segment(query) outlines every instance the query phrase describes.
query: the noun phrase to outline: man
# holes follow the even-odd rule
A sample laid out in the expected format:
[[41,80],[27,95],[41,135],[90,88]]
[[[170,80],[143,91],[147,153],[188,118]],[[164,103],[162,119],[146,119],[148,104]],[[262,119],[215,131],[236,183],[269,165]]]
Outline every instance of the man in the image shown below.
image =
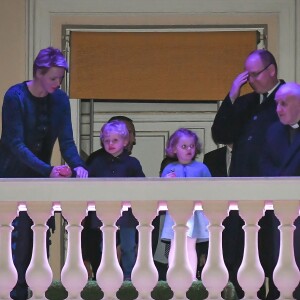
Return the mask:
[[[287,83],[279,88],[275,96],[275,101],[277,105],[277,113],[280,121],[273,124],[268,130],[261,160],[261,176],[300,176],[300,94],[300,85],[296,83]],[[294,247],[295,259],[299,269],[300,267],[300,218],[298,217],[294,224],[296,227],[294,233]],[[300,299],[300,286],[299,284],[294,293],[295,299]],[[278,242],[278,249],[279,247],[279,240]]]
[[[245,62],[245,71],[238,75],[232,84],[231,90],[224,100],[219,110],[216,115],[212,128],[212,135],[215,142],[221,144],[229,144],[233,143],[232,159],[231,163],[230,176],[259,176],[259,159],[262,145],[264,141],[266,131],[271,124],[278,120],[274,98],[275,93],[283,81],[279,81],[277,77],[277,64],[273,55],[268,50],[254,50],[248,57]],[[248,82],[254,91],[246,95],[240,96],[241,87]],[[266,97],[264,101],[263,93]]]
[[268,130],[261,161],[261,176],[300,176],[300,131],[299,127],[300,117],[300,85],[296,83],[288,83],[280,87],[275,96],[275,101],[277,105],[277,113],[280,121],[273,124]]
[[[98,268],[100,264],[102,253],[102,233],[100,229],[101,223],[97,217],[95,211],[90,211],[87,217],[83,220],[84,228],[82,234],[82,251],[83,259],[89,273],[89,277],[96,279],[96,273]],[[113,116],[108,122],[115,120],[121,121],[125,123],[129,134],[129,143],[125,148],[130,155],[135,144],[136,146],[136,136],[135,127],[132,120],[125,116]],[[86,162],[87,167],[103,150],[102,146],[101,148],[91,153]],[[120,251],[121,251],[119,245],[117,249],[119,257],[121,256]],[[89,265],[91,266],[92,271],[91,273]],[[124,231],[124,235],[126,236],[126,231]],[[125,239],[125,248],[126,246],[126,237]]]
[[[271,124],[279,120],[276,111],[276,104],[274,100],[275,93],[284,82],[279,80],[277,76],[277,64],[275,58],[269,51],[261,49],[251,52],[247,58],[244,65],[244,72],[238,75],[233,82],[229,93],[224,100],[219,110],[216,115],[212,128],[212,134],[213,138],[216,143],[227,144],[233,143],[232,157],[230,171],[230,176],[260,176],[259,165],[263,143],[265,139],[266,133]],[[273,235],[267,232],[273,233],[278,225],[278,221],[274,215],[274,212],[269,210],[259,222],[261,229],[259,232],[259,253],[262,265],[265,272],[265,276],[269,278],[270,289],[268,294],[265,298],[264,291],[260,291],[261,299],[276,299],[279,295],[278,291],[274,285],[272,279],[273,269],[277,262],[275,257],[268,255],[268,253],[275,241],[272,239]],[[248,82],[254,91],[240,97],[241,87]]]

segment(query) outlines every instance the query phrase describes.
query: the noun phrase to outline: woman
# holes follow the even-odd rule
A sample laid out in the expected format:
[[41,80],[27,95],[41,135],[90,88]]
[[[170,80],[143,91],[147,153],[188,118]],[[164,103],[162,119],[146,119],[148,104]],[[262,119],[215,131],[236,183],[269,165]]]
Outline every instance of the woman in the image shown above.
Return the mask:
[[[52,47],[40,50],[33,64],[33,79],[13,86],[5,93],[2,111],[2,133],[0,143],[0,178],[48,178],[70,177],[73,175],[82,178],[88,177],[88,173],[84,167],[84,164],[79,155],[74,142],[72,129],[69,98],[63,91],[59,89],[65,73],[68,69],[68,65],[61,51]],[[27,299],[27,285],[25,279],[25,274],[31,258],[32,244],[32,233],[31,228],[32,222],[25,211],[20,213],[13,223],[14,229],[12,236],[13,259],[18,272],[18,282],[12,293],[12,298],[20,300]],[[55,141],[58,140],[62,157],[72,169],[67,169],[63,166],[51,166],[50,162]]]

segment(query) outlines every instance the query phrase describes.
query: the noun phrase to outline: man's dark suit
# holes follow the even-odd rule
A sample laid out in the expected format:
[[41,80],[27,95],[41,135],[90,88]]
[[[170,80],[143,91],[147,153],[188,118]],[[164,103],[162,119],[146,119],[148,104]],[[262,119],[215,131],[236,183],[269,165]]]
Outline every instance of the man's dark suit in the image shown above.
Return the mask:
[[260,94],[255,92],[244,95],[236,99],[233,105],[228,94],[223,102],[215,117],[212,128],[212,135],[215,142],[219,144],[233,144],[232,159],[231,161],[230,176],[239,177],[259,176],[259,162],[260,154],[267,130],[272,123],[278,121],[278,117],[276,111],[276,105],[274,97],[278,87],[268,96],[266,101],[260,104]]
[[[242,228],[244,222],[239,215],[238,211],[234,210],[231,210],[227,218],[223,222],[224,230],[222,236],[222,244],[224,261],[229,273],[229,279],[235,287],[237,294],[241,296],[242,291],[238,283],[237,278],[237,273],[243,257],[244,232]],[[225,146],[209,152],[204,155],[203,163],[208,167],[213,177],[228,177],[227,166],[227,146]]]
[[[265,145],[262,153],[261,164],[261,176],[300,176],[300,128],[293,129],[288,125],[284,125],[279,122],[277,122],[271,126],[267,132]],[[293,222],[296,227],[294,233],[294,247],[295,259],[299,269],[300,267],[300,216]],[[294,294],[295,299],[300,299],[300,284],[299,284]],[[279,247],[279,236],[277,236],[278,242],[278,249]],[[291,141],[291,135],[293,131],[293,138]]]
[[227,171],[226,157],[227,147],[225,146],[220,148],[213,150],[209,152],[204,155],[203,163],[208,167],[213,177],[226,177],[228,176]]
[[[277,122],[271,126],[267,133],[266,140],[263,151],[261,161],[261,176],[300,176],[300,128],[293,129],[288,125],[284,125],[279,122]],[[292,141],[290,140],[290,136],[292,131],[296,132],[295,133]]]
[[[233,104],[228,94],[224,100],[216,115],[212,128],[212,135],[215,142],[222,144],[229,144],[233,143],[233,147],[230,171],[230,176],[237,177],[253,177],[260,176],[260,159],[263,145],[268,128],[275,122],[279,120],[276,111],[276,104],[274,100],[275,94],[279,87],[285,82],[281,81],[279,86],[272,92],[264,102],[260,104],[260,94],[254,92],[238,97]],[[266,211],[265,215],[259,222],[260,230],[258,234],[258,243],[260,260],[266,277],[270,278],[270,293],[266,299],[272,300],[278,298],[278,292],[272,280],[273,269],[277,262],[276,255],[269,255],[269,251],[275,247],[276,242],[273,238],[276,233],[279,223],[273,211]],[[263,289],[259,293],[264,294]]]

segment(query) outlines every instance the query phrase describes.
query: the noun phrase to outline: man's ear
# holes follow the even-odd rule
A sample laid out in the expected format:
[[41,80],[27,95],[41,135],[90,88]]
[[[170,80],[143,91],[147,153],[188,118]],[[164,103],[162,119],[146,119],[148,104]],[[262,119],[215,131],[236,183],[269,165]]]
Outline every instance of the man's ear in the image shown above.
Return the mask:
[[274,65],[272,64],[268,67],[271,69],[269,69],[272,76],[276,76],[276,69]]

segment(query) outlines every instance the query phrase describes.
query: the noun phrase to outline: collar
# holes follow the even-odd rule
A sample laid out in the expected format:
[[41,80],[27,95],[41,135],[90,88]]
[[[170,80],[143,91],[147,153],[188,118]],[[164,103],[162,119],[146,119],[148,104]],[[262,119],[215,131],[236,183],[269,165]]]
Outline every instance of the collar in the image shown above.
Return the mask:
[[273,92],[281,83],[279,80],[278,82],[272,89],[267,92],[267,98],[270,94],[274,93]]
[[126,150],[125,148],[122,153],[117,156],[114,156],[107,152],[107,150],[106,152],[104,148],[101,148],[104,150],[105,154],[106,157],[111,160],[122,160],[129,156],[127,151]]
[[270,90],[266,92],[267,93],[260,94],[260,102],[262,102],[264,98],[264,94],[266,95],[266,98],[270,96],[268,95],[271,95],[281,83],[279,80],[278,83]]
[[300,127],[300,123],[299,125],[300,122],[297,123],[292,125],[289,125],[294,129],[296,129]]
[[226,149],[227,153],[231,153],[232,151],[232,147],[231,147],[227,145],[226,144]]

